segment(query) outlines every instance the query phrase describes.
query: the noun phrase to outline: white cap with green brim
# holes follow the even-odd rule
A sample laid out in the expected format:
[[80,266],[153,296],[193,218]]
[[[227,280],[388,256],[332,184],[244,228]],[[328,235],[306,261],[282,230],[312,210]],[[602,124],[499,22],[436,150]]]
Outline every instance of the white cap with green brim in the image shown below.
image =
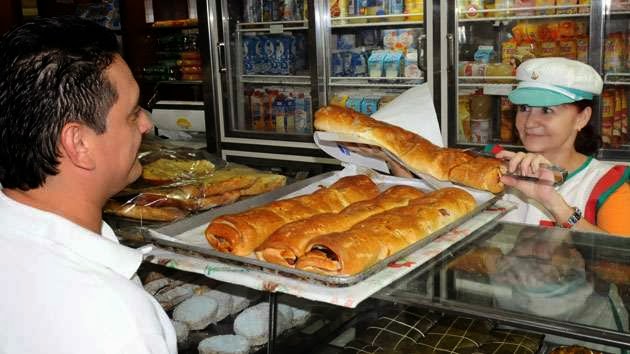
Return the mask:
[[516,78],[520,81],[518,86],[507,96],[512,103],[540,107],[544,107],[576,102],[582,100],[592,100],[595,95],[600,95],[604,84],[600,75],[589,65],[573,60],[562,58],[538,58],[525,61],[517,68]]

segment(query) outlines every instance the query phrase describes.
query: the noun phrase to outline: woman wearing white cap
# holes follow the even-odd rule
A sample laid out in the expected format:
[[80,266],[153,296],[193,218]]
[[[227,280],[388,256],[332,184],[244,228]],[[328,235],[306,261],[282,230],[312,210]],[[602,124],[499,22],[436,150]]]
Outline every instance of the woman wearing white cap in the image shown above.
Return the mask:
[[501,180],[514,191],[507,194],[506,199],[515,202],[519,208],[507,214],[504,220],[534,224],[572,227],[584,231],[607,232],[622,235],[630,235],[630,208],[627,202],[630,198],[630,188],[626,182],[630,174],[630,170],[624,166],[616,166],[596,160],[592,156],[600,146],[600,141],[589,122],[593,112],[592,105],[593,96],[601,93],[603,84],[600,75],[589,65],[573,60],[561,58],[540,58],[527,60],[517,68],[518,87],[508,95],[511,102],[518,105],[515,125],[526,152],[499,151],[496,157],[509,159],[509,172],[519,171],[528,175],[551,179],[550,171],[539,167],[544,164],[558,165],[570,172],[563,185],[555,188],[551,185],[520,180],[505,176]]

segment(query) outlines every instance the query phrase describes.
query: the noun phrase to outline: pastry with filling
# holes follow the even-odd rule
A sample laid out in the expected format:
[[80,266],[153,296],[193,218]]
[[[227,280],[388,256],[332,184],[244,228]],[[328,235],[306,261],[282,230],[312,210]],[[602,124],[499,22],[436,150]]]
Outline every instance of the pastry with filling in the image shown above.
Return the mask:
[[301,220],[286,224],[278,229],[257,248],[256,253],[258,258],[265,261],[290,267],[294,267],[297,259],[303,255],[309,242],[317,236],[335,232],[344,231],[371,216],[394,208],[407,205],[412,200],[422,197],[424,193],[413,187],[400,185],[391,187],[374,198],[354,203],[350,205],[338,213],[323,213]]
[[241,256],[249,255],[269,237],[272,233],[285,224],[323,213],[338,212],[352,203],[375,197],[379,192],[377,186],[366,175],[355,175],[341,178],[329,187],[323,187],[313,193],[276,201],[237,214],[223,215],[218,217],[211,222],[205,232],[206,239],[212,247],[219,251]]

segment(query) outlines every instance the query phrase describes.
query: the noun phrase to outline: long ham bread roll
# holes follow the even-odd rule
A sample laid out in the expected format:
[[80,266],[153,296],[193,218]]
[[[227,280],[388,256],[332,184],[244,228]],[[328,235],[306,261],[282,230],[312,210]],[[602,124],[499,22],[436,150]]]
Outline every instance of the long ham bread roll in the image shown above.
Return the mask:
[[[322,107],[315,113],[314,127],[319,130],[355,135],[372,142],[388,150],[394,154],[406,164],[418,172],[428,174],[442,181],[450,180],[451,169],[471,161],[476,157],[462,150],[438,147],[422,137],[397,126],[382,122],[352,110],[334,106]],[[469,181],[468,174],[456,182],[477,188],[486,187],[482,189],[503,191],[503,185],[493,177],[500,172],[496,166],[494,172],[490,173],[490,179],[481,183],[474,181]]]
[[375,184],[366,175],[357,175],[342,178],[327,188],[323,187],[312,194],[276,201],[241,213],[221,216],[212,221],[205,232],[206,239],[217,250],[241,256],[249,255],[270,235],[282,225],[323,213],[338,212],[352,203],[373,198],[378,195],[379,191]]
[[302,256],[310,240],[318,236],[334,232],[345,231],[357,223],[373,215],[398,207],[405,206],[411,201],[421,197],[425,194],[416,188],[406,186],[393,186],[374,198],[354,203],[350,205],[338,213],[328,213],[320,214],[284,225],[277,230],[255,251],[258,258],[265,261],[290,267],[294,267],[298,257]]
[[473,197],[467,192],[458,188],[445,188],[428,194],[424,197],[412,201],[406,206],[396,208],[370,217],[354,226],[347,231],[327,234],[314,238],[307,246],[305,255],[299,258],[295,268],[330,275],[351,275],[359,272],[445,226],[474,209],[476,203]]
[[478,189],[487,190],[493,193],[498,193],[504,190],[504,185],[501,181],[501,175],[507,172],[506,166],[499,160],[494,158],[489,158],[480,156],[463,164],[456,166],[450,170],[449,179],[453,182],[467,185]]

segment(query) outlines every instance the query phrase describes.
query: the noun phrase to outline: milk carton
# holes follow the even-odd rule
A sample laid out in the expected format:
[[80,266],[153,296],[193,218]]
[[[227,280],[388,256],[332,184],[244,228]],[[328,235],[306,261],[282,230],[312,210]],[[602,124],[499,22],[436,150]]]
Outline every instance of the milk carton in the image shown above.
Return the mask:
[[257,36],[251,35],[247,35],[243,37],[243,68],[244,74],[256,74],[257,72],[255,66],[256,62],[256,48],[258,44],[259,40]]
[[384,62],[387,52],[380,50],[373,50],[371,54],[368,59],[368,73],[369,77],[378,78],[383,77],[384,69]]
[[333,77],[340,77],[345,75],[344,68],[344,60],[343,62],[342,52],[338,51],[333,51],[331,57],[331,72]]
[[349,98],[348,99],[346,103],[346,108],[348,108],[353,110],[357,112],[361,112],[361,108],[363,103],[363,98],[354,96]]
[[362,100],[361,105],[361,113],[368,115],[371,115],[377,111],[378,107],[379,98],[377,97],[372,96],[370,97],[366,97]]
[[404,77],[409,78],[422,78],[422,73],[418,65],[418,54],[417,50],[410,50],[405,56]]
[[391,51],[386,54],[384,61],[383,68],[385,77],[389,78],[393,78],[400,77],[404,70],[404,61],[402,52],[397,52]]
[[306,36],[302,33],[294,33],[295,45],[295,55],[294,53],[295,61],[295,70],[306,70],[307,57],[306,40]]
[[368,72],[367,55],[365,51],[361,48],[362,49],[356,49],[350,52],[350,72],[347,72],[348,76],[357,77],[364,77],[368,76]]
[[258,73],[263,74],[275,74],[277,69],[277,68],[273,66],[274,62],[275,52],[275,46],[273,38],[270,36],[260,36],[261,47],[260,45],[261,52],[259,56],[257,52],[259,67]]
[[288,75],[294,71],[295,53],[295,40],[293,36],[287,35],[279,35],[273,37],[274,51],[271,65],[273,74]]

